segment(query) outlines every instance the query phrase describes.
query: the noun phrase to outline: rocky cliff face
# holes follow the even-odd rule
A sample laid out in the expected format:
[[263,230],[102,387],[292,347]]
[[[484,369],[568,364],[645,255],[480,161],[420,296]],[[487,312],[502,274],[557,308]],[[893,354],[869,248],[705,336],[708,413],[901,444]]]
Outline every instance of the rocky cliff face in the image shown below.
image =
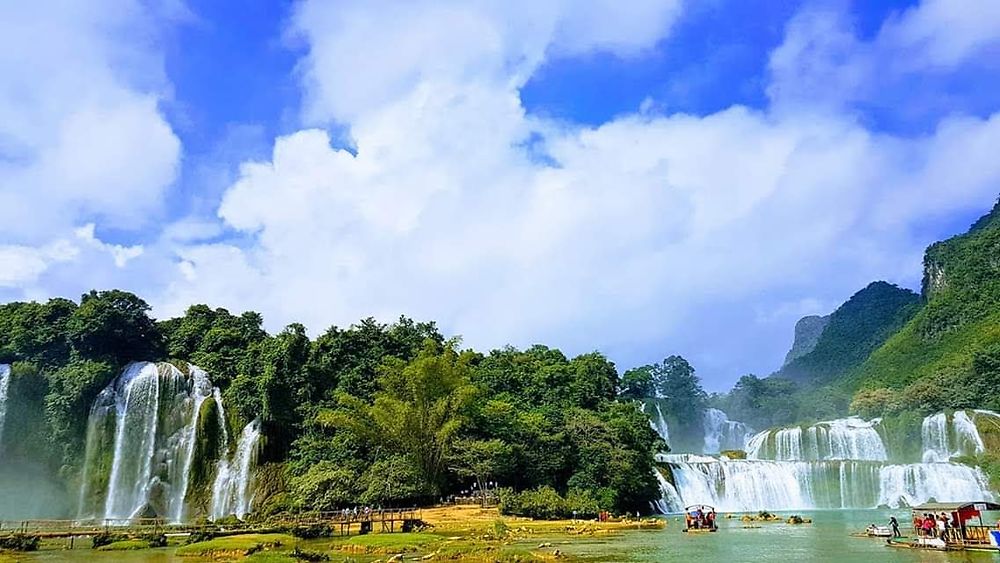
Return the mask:
[[830,319],[829,315],[824,316],[812,315],[801,318],[795,325],[793,345],[786,355],[783,365],[787,365],[796,359],[809,353],[814,349]]

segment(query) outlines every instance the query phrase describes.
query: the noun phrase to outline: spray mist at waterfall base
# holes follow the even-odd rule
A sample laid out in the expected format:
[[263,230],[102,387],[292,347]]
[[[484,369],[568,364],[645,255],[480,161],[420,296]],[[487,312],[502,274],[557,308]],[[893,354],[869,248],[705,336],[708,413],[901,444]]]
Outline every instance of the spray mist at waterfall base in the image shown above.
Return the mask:
[[71,499],[60,483],[49,476],[46,468],[36,463],[10,458],[0,460],[0,520],[54,518],[63,517],[70,509]]

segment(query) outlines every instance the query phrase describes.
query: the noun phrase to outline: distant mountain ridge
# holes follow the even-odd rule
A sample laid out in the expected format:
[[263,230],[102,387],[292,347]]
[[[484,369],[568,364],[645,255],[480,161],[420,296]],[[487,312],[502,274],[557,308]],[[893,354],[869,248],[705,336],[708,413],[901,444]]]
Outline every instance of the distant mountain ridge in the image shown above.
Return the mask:
[[[805,317],[796,324],[796,345],[788,352],[791,358],[774,376],[811,384],[824,384],[832,382],[849,373],[865,361],[868,356],[894,334],[921,309],[921,297],[913,291],[882,281],[876,281],[859,291],[827,317]],[[809,331],[815,330],[818,326],[822,327],[811,346]]]
[[855,387],[870,388],[880,387],[901,388],[918,381],[930,378],[954,379],[975,369],[982,373],[983,365],[990,364],[993,351],[1000,349],[1000,200],[992,210],[977,221],[968,232],[931,245],[925,254],[922,290],[925,306],[897,332],[866,359],[852,379]]

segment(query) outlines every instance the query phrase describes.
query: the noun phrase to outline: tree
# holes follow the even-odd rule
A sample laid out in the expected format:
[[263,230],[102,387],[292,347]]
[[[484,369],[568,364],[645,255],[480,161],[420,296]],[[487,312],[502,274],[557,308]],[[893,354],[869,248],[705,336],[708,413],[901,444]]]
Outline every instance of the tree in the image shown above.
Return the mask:
[[575,357],[569,363],[572,375],[569,387],[572,401],[576,406],[587,408],[595,408],[604,402],[615,399],[618,386],[618,375],[614,364],[597,351]]
[[66,322],[78,305],[69,300],[55,297],[44,304],[33,302],[26,303],[16,302],[0,306],[0,363],[12,363],[16,361],[29,361],[41,366],[56,366],[64,364],[69,361],[70,347],[66,332]]
[[639,399],[651,397],[655,396],[655,391],[652,371],[651,366],[643,366],[631,369],[625,372],[621,380],[621,397],[625,399]]
[[150,308],[146,302],[133,294],[118,290],[93,291],[82,296],[80,306],[73,311],[66,323],[67,336],[74,349],[84,358],[107,361],[119,367],[131,361],[154,360],[161,358],[164,352],[162,338],[154,322],[148,315]]
[[379,387],[372,404],[346,393],[339,395],[340,409],[320,413],[321,422],[351,433],[361,442],[366,443],[373,449],[383,445],[386,455],[405,455],[412,461],[433,494],[438,495],[445,489],[446,463],[467,417],[474,391],[469,379],[469,356],[455,351],[455,342],[448,342],[443,347],[432,341],[427,341],[423,350],[411,362],[390,358],[379,371]]
[[478,490],[485,491],[489,483],[495,481],[498,476],[506,475],[510,470],[512,450],[510,445],[500,439],[481,440],[471,439],[464,439],[457,443],[452,458],[452,468],[458,475],[474,479]]
[[392,325],[381,324],[369,317],[343,331],[334,325],[313,342],[306,370],[309,383],[322,397],[337,390],[370,401],[378,387],[378,367],[390,356],[406,361],[410,360],[422,349],[424,342],[429,340],[439,345],[445,341],[433,323],[417,323],[407,317],[402,317]]
[[682,433],[690,434],[700,430],[703,413],[707,406],[707,395],[702,388],[693,368],[682,356],[672,355],[659,364],[649,368],[652,373],[654,388],[666,407],[668,412],[675,418]]

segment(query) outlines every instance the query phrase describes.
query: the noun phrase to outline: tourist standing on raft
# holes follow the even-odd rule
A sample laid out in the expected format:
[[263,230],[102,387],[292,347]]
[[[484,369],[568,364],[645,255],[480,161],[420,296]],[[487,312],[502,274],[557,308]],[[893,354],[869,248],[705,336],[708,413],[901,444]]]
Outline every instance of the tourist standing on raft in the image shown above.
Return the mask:
[[889,522],[892,532],[894,538],[902,537],[899,529],[899,525],[897,520],[895,516],[891,516]]

